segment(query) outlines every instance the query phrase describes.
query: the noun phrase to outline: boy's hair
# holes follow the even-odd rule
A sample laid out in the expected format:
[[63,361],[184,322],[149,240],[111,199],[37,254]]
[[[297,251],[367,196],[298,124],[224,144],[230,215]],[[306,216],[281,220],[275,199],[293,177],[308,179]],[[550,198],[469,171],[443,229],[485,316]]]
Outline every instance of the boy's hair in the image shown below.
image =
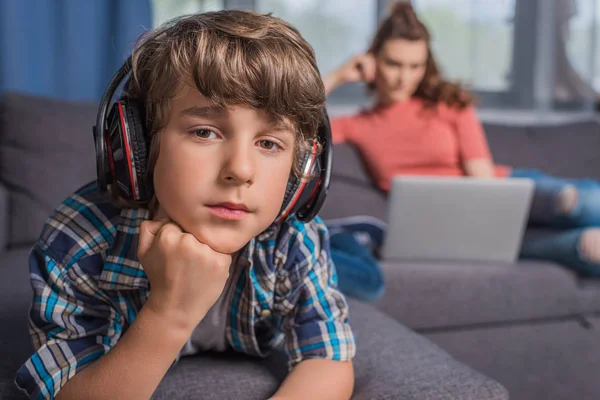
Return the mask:
[[[141,36],[138,40],[132,55],[132,73],[124,87],[124,96],[145,103],[146,127],[150,140],[150,145],[147,170],[150,183],[158,156],[160,132],[166,124],[169,113],[170,100],[185,83],[193,84],[201,94],[220,106],[239,104],[266,110],[275,121],[287,117],[293,122],[296,132],[296,154],[293,173],[298,174],[298,155],[308,150],[309,140],[316,138],[317,130],[324,117],[325,103],[325,93],[313,50],[296,29],[286,22],[271,15],[239,10],[223,10],[179,17]],[[127,202],[129,206],[141,206]],[[123,201],[117,201],[124,207]]]

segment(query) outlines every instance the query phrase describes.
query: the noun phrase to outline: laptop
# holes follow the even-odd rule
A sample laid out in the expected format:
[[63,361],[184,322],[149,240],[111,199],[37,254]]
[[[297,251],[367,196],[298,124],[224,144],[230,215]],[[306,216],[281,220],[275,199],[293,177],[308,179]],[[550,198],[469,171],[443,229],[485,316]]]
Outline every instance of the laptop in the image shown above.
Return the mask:
[[482,179],[467,177],[422,177],[398,176],[393,179],[388,205],[388,226],[382,254],[384,260],[421,261],[464,261],[503,262],[512,263],[517,259],[528,218],[535,184],[530,180],[523,178],[497,179]]

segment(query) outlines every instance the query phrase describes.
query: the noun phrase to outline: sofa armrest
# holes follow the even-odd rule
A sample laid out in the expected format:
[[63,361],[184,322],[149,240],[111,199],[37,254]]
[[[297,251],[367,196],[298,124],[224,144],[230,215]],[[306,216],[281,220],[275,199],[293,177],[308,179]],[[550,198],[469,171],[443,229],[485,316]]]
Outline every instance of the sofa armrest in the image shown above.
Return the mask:
[[4,184],[0,183],[0,253],[4,252],[6,249],[8,241],[8,234],[10,230],[9,223],[9,192]]

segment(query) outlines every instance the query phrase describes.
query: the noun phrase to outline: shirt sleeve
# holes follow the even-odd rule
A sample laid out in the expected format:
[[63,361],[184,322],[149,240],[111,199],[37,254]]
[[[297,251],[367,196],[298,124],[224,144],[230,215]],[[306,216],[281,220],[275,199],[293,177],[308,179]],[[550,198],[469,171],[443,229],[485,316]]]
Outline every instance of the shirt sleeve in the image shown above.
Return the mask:
[[105,301],[93,280],[83,272],[85,267],[75,262],[66,269],[40,250],[34,247],[29,258],[31,284],[33,289],[33,300],[29,316],[29,328],[35,352],[17,372],[15,383],[33,399],[53,399],[61,388],[76,374],[109,351],[116,343],[121,333],[120,328],[123,324],[121,315]]
[[290,368],[307,359],[328,359],[336,361],[351,361],[355,355],[355,339],[349,323],[349,312],[345,297],[337,288],[337,277],[330,254],[328,233],[322,221],[316,218],[307,230],[299,235],[293,250],[294,257],[288,258],[287,276],[282,285],[290,289],[286,302],[291,309],[282,325],[285,336],[285,350],[288,356]]
[[474,108],[470,106],[462,110],[458,111],[456,122],[456,127],[460,153],[461,159],[465,161],[482,158],[491,160],[491,155],[486,137],[481,123],[477,116]]
[[344,116],[331,119],[332,143],[337,144],[345,142],[352,142],[354,137],[354,133],[356,126],[356,116]]

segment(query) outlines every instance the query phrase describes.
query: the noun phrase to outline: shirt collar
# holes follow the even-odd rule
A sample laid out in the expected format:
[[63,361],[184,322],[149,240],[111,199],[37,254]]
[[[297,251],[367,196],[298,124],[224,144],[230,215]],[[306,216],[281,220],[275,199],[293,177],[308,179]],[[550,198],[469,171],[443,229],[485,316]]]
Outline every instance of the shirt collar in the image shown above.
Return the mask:
[[149,210],[144,208],[137,209],[122,209],[117,221],[115,221],[115,234],[112,246],[107,250],[99,280],[99,287],[103,289],[112,290],[136,290],[149,288],[149,282],[141,264],[138,260],[137,253],[138,241],[141,223],[149,218]]

